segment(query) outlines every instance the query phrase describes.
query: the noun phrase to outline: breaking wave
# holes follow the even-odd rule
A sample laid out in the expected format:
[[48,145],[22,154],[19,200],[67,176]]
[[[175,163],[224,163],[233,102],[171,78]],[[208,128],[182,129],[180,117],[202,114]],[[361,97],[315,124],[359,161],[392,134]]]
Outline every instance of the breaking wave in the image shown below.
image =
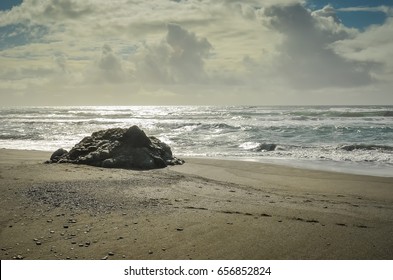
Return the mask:
[[179,156],[197,156],[251,158],[257,160],[271,158],[294,160],[301,159],[328,162],[365,162],[376,166],[385,165],[389,167],[393,166],[393,106],[325,107],[318,106],[308,107],[298,107],[218,106],[147,106],[145,107],[28,107],[0,108],[0,148],[54,150],[60,147],[69,149],[82,138],[96,131],[116,127],[123,128],[138,124],[148,135],[153,135],[170,144],[175,154]]

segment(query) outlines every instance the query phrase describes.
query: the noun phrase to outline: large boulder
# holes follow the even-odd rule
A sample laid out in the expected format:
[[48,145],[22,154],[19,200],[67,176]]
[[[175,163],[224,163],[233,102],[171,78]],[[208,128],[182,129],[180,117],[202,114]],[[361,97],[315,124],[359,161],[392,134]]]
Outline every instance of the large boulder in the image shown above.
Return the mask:
[[171,165],[183,164],[184,161],[173,157],[171,149],[167,144],[154,137],[149,137],[137,126],[133,126],[127,129],[115,128],[95,132],[90,136],[84,138],[68,152],[63,149],[59,149],[53,153],[48,163],[66,163],[83,164],[107,168],[146,169],[162,168]]

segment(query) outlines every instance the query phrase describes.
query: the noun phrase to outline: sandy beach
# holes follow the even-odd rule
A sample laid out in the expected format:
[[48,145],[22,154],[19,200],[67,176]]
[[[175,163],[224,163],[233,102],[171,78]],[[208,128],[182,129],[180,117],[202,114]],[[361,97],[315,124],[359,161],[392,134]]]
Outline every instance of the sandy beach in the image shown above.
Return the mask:
[[0,230],[1,259],[233,259],[393,259],[393,178],[356,175],[302,169],[259,163],[209,159],[186,158],[185,165],[149,171],[141,171],[118,169],[106,169],[82,165],[62,164],[43,164],[50,156],[50,152],[13,150],[1,149],[0,154]]

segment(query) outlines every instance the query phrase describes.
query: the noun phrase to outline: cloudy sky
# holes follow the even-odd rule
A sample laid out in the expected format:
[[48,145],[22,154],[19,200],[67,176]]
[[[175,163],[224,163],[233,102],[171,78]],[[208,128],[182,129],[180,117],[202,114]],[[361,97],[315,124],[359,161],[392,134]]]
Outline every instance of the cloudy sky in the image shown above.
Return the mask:
[[268,105],[358,104],[393,104],[393,0],[312,0],[308,1],[290,0],[111,0],[0,0],[0,105],[122,105],[235,104]]

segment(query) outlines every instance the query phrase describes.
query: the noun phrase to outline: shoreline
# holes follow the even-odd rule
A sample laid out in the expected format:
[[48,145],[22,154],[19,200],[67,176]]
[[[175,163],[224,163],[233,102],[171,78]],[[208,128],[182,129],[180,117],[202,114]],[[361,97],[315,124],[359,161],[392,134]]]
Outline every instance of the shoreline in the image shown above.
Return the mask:
[[214,159],[186,158],[185,165],[146,171],[98,168],[84,165],[62,164],[43,164],[50,156],[52,152],[0,149],[0,223],[1,259],[164,259],[393,259],[393,178],[310,170],[265,163]]
[[185,159],[189,158],[192,159],[220,160],[224,160],[244,162],[253,162],[267,165],[282,166],[280,167],[303,169],[313,171],[317,171],[337,173],[353,175],[362,175],[367,176],[380,177],[393,178],[391,171],[393,168],[382,167],[384,168],[373,166],[370,170],[370,166],[361,166],[360,167],[361,163],[347,162],[332,162],[302,159],[293,159],[271,158],[262,158],[240,157],[209,157],[191,156],[187,157],[186,155]]
[[[370,168],[370,166],[361,166],[362,163],[346,162],[334,162],[300,159],[263,158],[237,157],[212,157],[208,156],[204,157],[200,156],[181,156],[180,154],[179,158],[190,159],[217,160],[244,162],[253,162],[266,165],[273,165],[278,167],[302,169],[312,171],[317,171],[337,173],[352,175],[358,175],[378,177],[393,178],[390,168],[386,167],[381,168],[381,167],[374,166]],[[7,151],[19,151],[34,152],[46,154],[48,159],[54,150],[50,151],[34,149],[18,149],[0,148],[0,150]]]

